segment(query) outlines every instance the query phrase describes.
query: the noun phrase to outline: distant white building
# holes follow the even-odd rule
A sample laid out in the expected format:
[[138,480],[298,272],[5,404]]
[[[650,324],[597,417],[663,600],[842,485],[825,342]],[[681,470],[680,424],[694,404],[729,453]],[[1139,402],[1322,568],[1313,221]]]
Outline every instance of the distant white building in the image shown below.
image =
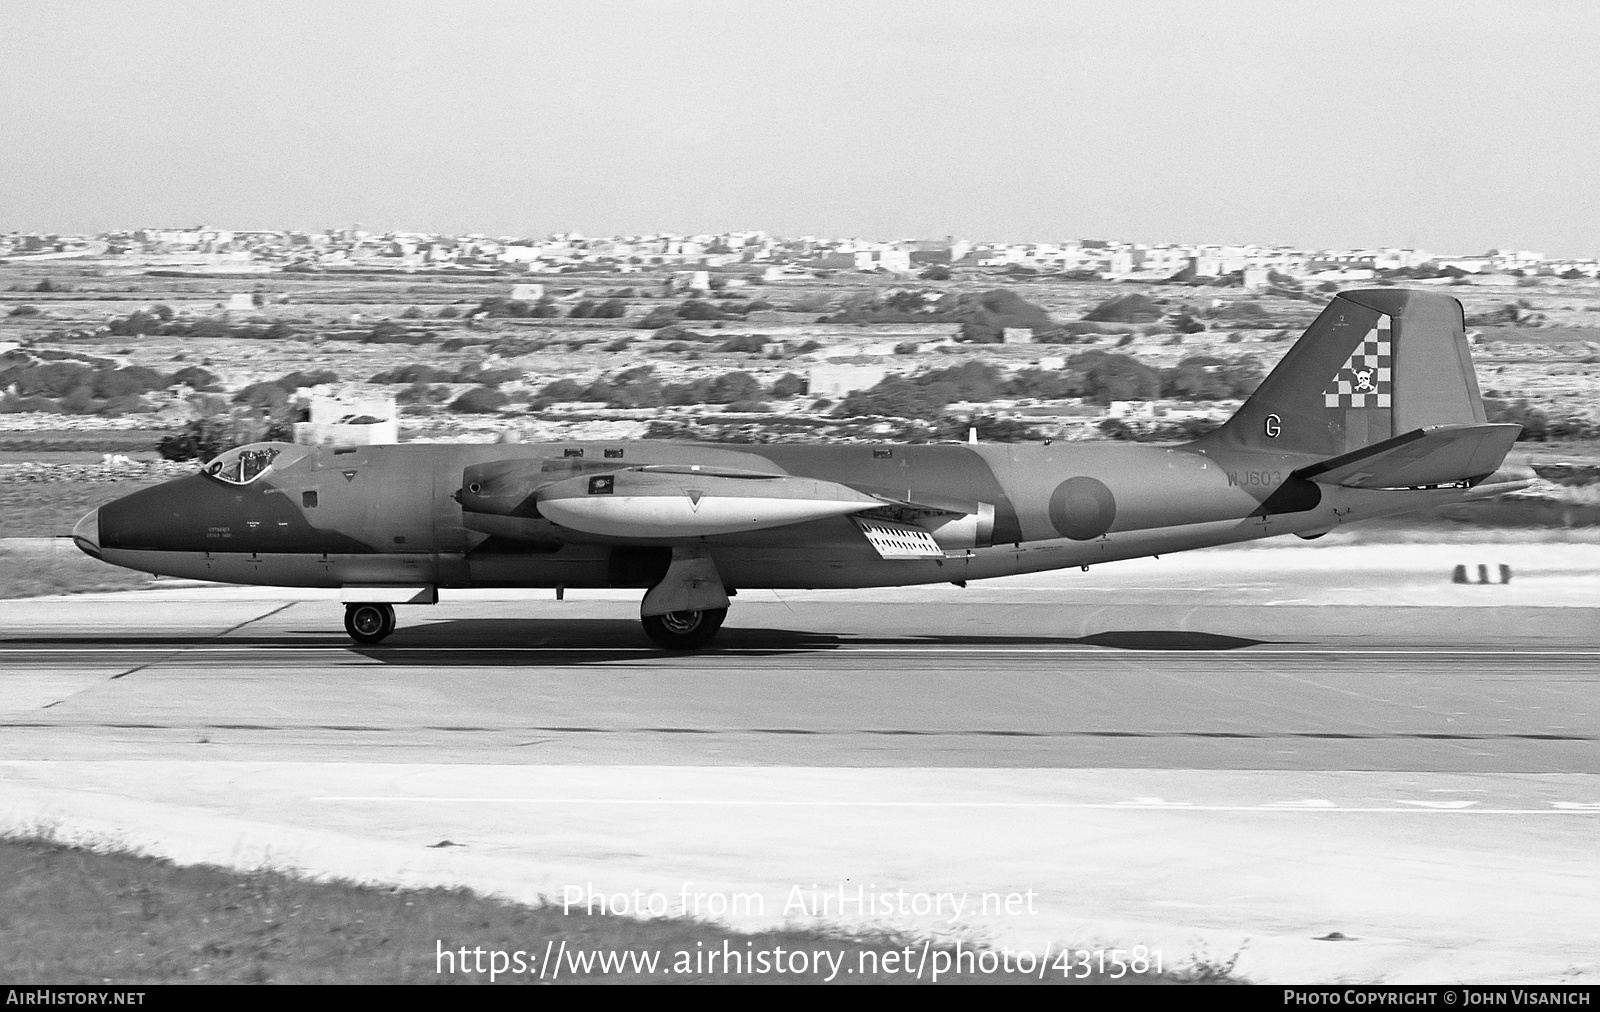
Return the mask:
[[1105,413],[1107,417],[1120,419],[1141,418],[1153,418],[1157,416],[1157,408],[1153,401],[1111,401]]
[[1374,260],[1374,268],[1382,270],[1392,270],[1417,267],[1431,259],[1425,251],[1407,248],[1385,248],[1377,251]]
[[1134,266],[1132,251],[1128,249],[1119,249],[1109,253],[1105,258],[1101,269],[1101,273],[1112,276],[1122,276],[1132,273]]
[[342,395],[312,395],[310,407],[310,421],[294,424],[294,442],[304,445],[384,445],[398,443],[398,412],[394,396],[389,394],[348,394]]
[[912,262],[921,264],[934,263],[952,264],[962,260],[972,248],[970,241],[946,237],[942,239],[918,240],[906,243]]
[[880,250],[859,250],[854,253],[854,269],[866,271],[879,270],[895,273],[909,273],[911,269],[910,251],[904,250],[884,249]]
[[877,385],[888,375],[888,369],[882,366],[833,364],[816,364],[808,370],[808,392],[813,397],[823,397],[836,398],[844,396],[854,391],[867,389]]
[[710,291],[710,276],[708,271],[682,271],[673,273],[671,289],[674,292],[688,291],[705,293]]
[[1502,250],[1492,250],[1486,255],[1494,269],[1506,271],[1522,270],[1527,271],[1536,270],[1544,266],[1544,257],[1541,253],[1530,251]]

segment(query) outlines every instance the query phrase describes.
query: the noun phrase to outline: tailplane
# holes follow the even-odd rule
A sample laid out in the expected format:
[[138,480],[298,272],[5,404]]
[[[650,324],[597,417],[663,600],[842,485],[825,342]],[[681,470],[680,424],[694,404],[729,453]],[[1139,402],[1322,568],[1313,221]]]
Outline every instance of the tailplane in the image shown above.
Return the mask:
[[1450,424],[1420,428],[1296,470],[1293,477],[1354,488],[1389,489],[1429,487],[1479,481],[1497,471],[1522,428],[1515,424]]

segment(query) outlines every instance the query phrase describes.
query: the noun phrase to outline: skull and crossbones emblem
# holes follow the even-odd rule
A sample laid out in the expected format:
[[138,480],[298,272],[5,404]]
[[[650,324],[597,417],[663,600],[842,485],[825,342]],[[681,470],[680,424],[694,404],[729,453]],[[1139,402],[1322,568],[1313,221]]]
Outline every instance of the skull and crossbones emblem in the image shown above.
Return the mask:
[[1374,389],[1373,378],[1373,370],[1368,369],[1354,371],[1356,382],[1354,389],[1357,392],[1362,392]]

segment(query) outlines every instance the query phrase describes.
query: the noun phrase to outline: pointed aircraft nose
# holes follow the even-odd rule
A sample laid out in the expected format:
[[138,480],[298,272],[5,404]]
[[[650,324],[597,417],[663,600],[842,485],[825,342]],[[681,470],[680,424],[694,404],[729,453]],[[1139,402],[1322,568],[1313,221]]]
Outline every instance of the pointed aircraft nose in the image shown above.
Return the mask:
[[100,526],[99,509],[94,509],[87,514],[73,527],[72,536],[78,548],[87,554],[97,559],[101,557],[100,548]]

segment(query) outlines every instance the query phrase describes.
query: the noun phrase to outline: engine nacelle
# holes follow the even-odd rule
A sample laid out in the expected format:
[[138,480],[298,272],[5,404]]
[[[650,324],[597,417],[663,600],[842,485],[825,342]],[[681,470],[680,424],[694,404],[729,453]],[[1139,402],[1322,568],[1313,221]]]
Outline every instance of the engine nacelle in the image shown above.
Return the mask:
[[995,521],[995,507],[988,503],[976,503],[976,512],[960,515],[943,514],[921,518],[915,521],[916,525],[928,531],[939,545],[946,550],[964,550],[992,546]]

